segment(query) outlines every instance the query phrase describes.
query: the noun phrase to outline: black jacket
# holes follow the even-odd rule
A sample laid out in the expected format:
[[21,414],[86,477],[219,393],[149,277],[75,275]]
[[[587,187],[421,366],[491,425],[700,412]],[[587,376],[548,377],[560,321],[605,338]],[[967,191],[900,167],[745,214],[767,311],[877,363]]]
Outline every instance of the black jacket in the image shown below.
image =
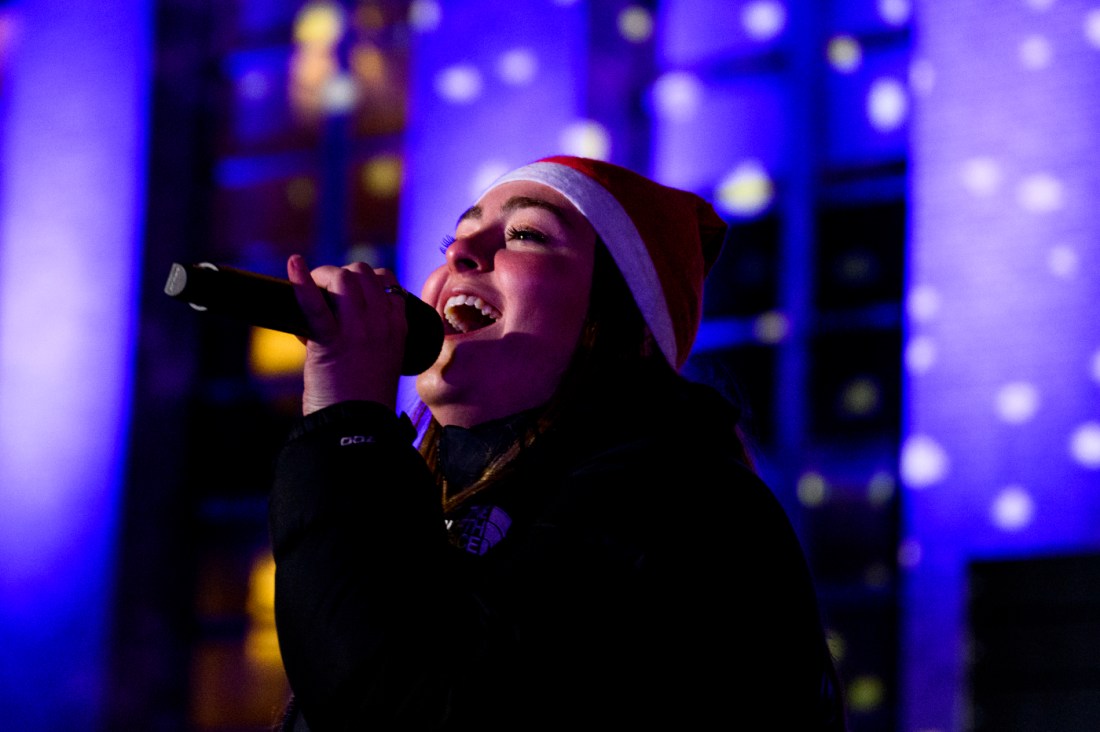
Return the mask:
[[[674,376],[646,376],[598,389],[568,429],[521,456],[513,472],[451,516],[442,515],[439,489],[412,443],[412,426],[376,403],[339,404],[305,418],[281,452],[269,508],[276,564],[276,619],[285,668],[296,699],[284,729],[319,731],[380,729],[517,730],[599,725],[621,728],[842,730],[842,712],[813,587],[797,538],[772,492],[737,457],[730,430],[736,416],[718,393]],[[444,468],[461,474],[472,450],[515,424],[507,423],[444,435]]]

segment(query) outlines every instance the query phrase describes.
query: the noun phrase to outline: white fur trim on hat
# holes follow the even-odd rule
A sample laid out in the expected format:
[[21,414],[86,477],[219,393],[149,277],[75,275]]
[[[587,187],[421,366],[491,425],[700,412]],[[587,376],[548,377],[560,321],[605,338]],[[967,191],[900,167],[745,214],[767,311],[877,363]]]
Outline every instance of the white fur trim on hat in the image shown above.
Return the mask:
[[554,162],[534,162],[506,174],[493,183],[489,190],[507,182],[526,181],[544,184],[563,195],[585,216],[607,247],[629,288],[662,353],[673,367],[677,367],[677,341],[674,327],[661,283],[645,243],[632,220],[615,196],[594,179],[573,168]]

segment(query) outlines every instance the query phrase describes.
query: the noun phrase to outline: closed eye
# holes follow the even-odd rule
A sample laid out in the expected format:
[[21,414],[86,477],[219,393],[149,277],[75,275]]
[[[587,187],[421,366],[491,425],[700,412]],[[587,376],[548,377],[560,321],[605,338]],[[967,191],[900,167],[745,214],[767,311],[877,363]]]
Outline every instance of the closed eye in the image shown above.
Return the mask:
[[453,236],[449,235],[445,235],[442,240],[439,248],[441,252],[445,254],[449,248],[457,239]]

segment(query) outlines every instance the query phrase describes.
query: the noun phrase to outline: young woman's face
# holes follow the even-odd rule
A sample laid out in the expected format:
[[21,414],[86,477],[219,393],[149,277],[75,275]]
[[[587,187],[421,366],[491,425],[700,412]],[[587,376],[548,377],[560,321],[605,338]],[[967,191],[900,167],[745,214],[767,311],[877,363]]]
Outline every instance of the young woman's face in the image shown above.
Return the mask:
[[460,217],[453,242],[447,247],[446,262],[427,278],[421,296],[444,316],[446,334],[440,356],[432,367],[417,377],[417,392],[441,424],[467,427],[538,406],[550,400],[577,345],[587,311],[591,287],[596,236],[590,224],[562,195],[540,183],[513,181],[494,188]]

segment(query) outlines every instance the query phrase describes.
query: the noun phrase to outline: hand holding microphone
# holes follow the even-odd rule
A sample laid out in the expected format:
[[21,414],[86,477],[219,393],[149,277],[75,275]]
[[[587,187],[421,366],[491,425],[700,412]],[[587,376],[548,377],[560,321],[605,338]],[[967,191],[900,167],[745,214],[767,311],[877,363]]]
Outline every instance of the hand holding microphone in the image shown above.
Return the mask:
[[[204,262],[188,265],[173,263],[165,287],[165,294],[189,304],[197,310],[221,314],[249,324],[309,338],[311,333],[290,281],[222,265]],[[439,355],[443,340],[443,324],[437,312],[417,297],[401,290],[408,327],[401,370],[402,375],[416,375],[430,367]],[[323,293],[331,308],[332,299],[328,292]]]

